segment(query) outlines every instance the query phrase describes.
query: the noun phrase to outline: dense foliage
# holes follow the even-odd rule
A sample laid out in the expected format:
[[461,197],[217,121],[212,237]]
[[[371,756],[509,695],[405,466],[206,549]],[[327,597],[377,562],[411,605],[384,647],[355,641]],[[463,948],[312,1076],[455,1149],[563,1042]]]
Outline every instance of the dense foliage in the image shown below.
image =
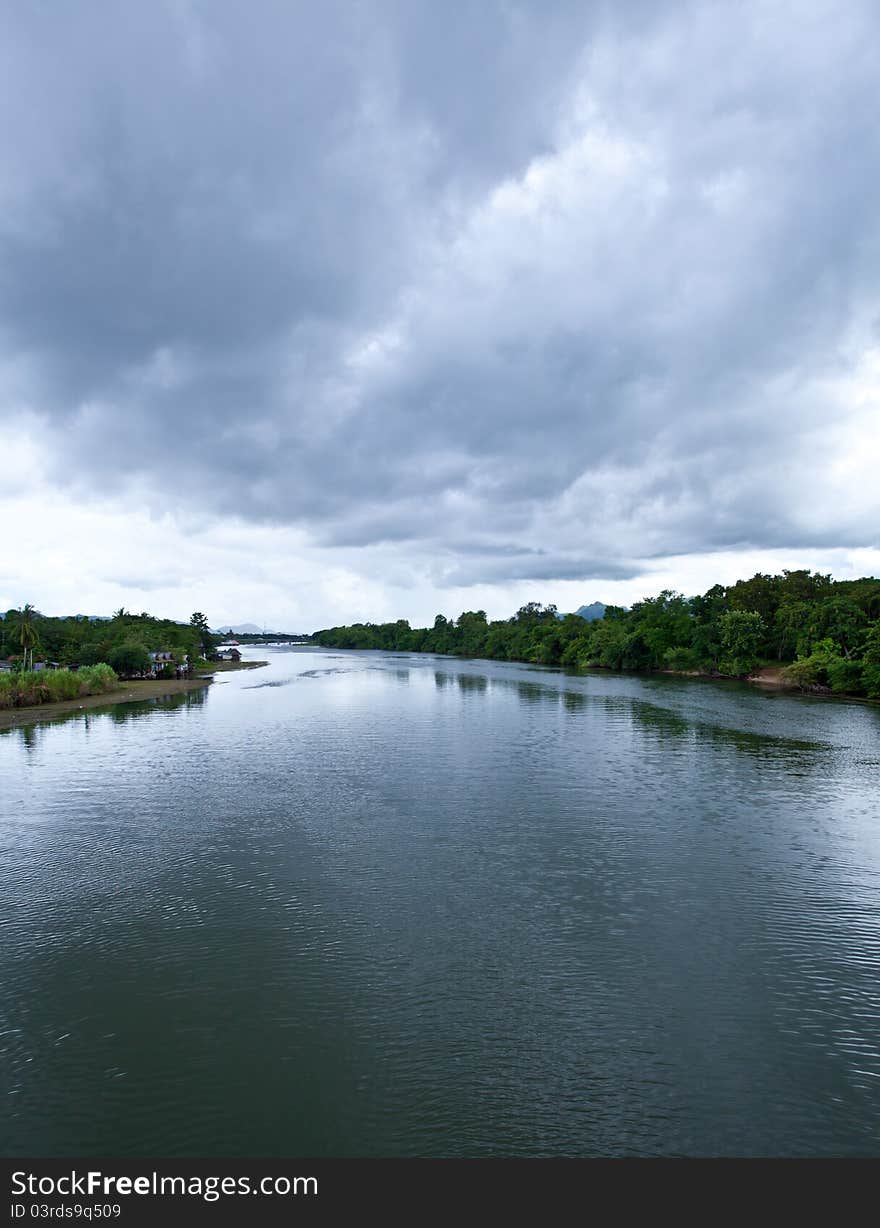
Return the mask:
[[218,641],[209,631],[207,619],[201,612],[194,613],[188,624],[156,618],[147,613],[135,614],[120,609],[109,619],[91,619],[82,615],[60,618],[45,616],[25,605],[21,610],[10,609],[0,621],[0,659],[13,659],[16,664],[25,665],[24,655],[64,666],[86,666],[106,663],[122,676],[132,677],[150,668],[149,652],[172,652],[177,662],[188,656],[192,661],[210,655]]
[[411,628],[407,621],[334,627],[314,633],[314,642],[331,647],[443,653],[585,668],[601,667],[619,670],[673,670],[745,677],[767,663],[786,665],[785,675],[795,686],[880,697],[880,579],[838,580],[802,569],[774,576],[759,574],[730,586],[716,585],[703,595],[689,598],[667,590],[628,609],[608,605],[603,618],[590,622],[573,613],[560,618],[555,606],[530,602],[508,620],[488,622],[484,611],[468,611],[451,621],[439,614],[431,628]]

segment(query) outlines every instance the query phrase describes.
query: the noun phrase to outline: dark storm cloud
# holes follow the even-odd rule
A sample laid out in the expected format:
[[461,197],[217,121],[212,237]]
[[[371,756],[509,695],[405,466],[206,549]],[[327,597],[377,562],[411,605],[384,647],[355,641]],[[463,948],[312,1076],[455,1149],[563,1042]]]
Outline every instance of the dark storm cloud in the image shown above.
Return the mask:
[[877,344],[878,176],[876,9],[867,5],[579,4],[202,4],[21,6],[5,15],[0,94],[7,121],[0,180],[0,414],[36,410],[46,424],[39,443],[57,462],[57,480],[126,491],[134,479],[155,503],[188,501],[217,515],[306,526],[317,543],[345,547],[411,542],[413,563],[449,583],[637,574],[635,559],[739,546],[862,545],[876,539],[876,495],[814,515],[825,430],[842,426],[841,447],[857,447],[864,426],[841,387],[867,347]]
[[503,583],[519,580],[566,580],[579,581],[586,577],[597,580],[629,580],[639,575],[643,569],[634,564],[619,563],[607,558],[596,558],[582,555],[574,557],[551,553],[510,551],[510,553],[489,552],[475,558],[465,557],[446,567],[440,566],[428,572],[438,585],[457,586]]

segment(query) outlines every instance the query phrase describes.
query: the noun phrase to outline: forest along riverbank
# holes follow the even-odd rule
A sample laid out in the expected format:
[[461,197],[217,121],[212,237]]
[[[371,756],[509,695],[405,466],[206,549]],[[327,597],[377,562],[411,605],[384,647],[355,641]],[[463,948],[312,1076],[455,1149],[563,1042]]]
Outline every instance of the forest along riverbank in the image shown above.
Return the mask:
[[665,673],[745,680],[766,688],[790,686],[805,693],[880,700],[880,578],[839,581],[807,570],[785,571],[775,576],[758,574],[729,586],[715,585],[702,596],[687,597],[669,589],[626,608],[598,603],[563,616],[554,604],[525,603],[512,618],[488,621],[485,610],[464,611],[453,621],[438,613],[431,627],[412,628],[405,619],[381,624],[359,623],[314,631],[311,642],[322,647],[436,653],[590,670],[601,669],[631,673]]
[[265,661],[254,662],[250,661],[232,662],[225,661],[212,664],[211,668],[193,679],[166,679],[134,680],[121,682],[118,690],[95,695],[83,696],[74,699],[19,708],[0,710],[0,730],[36,723],[62,714],[166,697],[184,692],[202,689],[210,685],[215,673],[244,669],[254,669],[267,665]]

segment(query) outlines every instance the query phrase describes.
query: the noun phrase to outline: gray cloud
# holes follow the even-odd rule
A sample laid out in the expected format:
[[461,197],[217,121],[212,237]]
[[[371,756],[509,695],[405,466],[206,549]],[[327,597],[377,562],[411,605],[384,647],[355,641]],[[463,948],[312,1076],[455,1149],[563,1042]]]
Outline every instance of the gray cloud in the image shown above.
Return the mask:
[[7,135],[0,161],[0,413],[9,423],[20,406],[40,414],[55,481],[127,491],[135,479],[156,505],[196,505],[217,516],[305,526],[318,546],[411,545],[412,565],[451,585],[533,578],[632,577],[643,559],[737,547],[860,546],[877,542],[878,493],[842,502],[828,476],[829,447],[856,449],[870,423],[847,382],[877,338],[880,150],[873,57],[880,25],[875,5],[664,4],[388,3],[371,6],[208,3],[7,9],[0,78]]

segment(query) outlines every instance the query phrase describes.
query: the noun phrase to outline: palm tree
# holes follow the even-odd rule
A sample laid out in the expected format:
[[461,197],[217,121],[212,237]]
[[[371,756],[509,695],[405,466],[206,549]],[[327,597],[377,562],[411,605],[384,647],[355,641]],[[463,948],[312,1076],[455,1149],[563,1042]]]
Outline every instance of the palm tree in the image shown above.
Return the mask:
[[13,616],[13,625],[23,652],[25,670],[28,668],[28,652],[30,652],[30,667],[33,668],[33,658],[34,648],[39,647],[39,635],[33,619],[39,613],[31,604],[27,603],[22,607],[16,610]]

